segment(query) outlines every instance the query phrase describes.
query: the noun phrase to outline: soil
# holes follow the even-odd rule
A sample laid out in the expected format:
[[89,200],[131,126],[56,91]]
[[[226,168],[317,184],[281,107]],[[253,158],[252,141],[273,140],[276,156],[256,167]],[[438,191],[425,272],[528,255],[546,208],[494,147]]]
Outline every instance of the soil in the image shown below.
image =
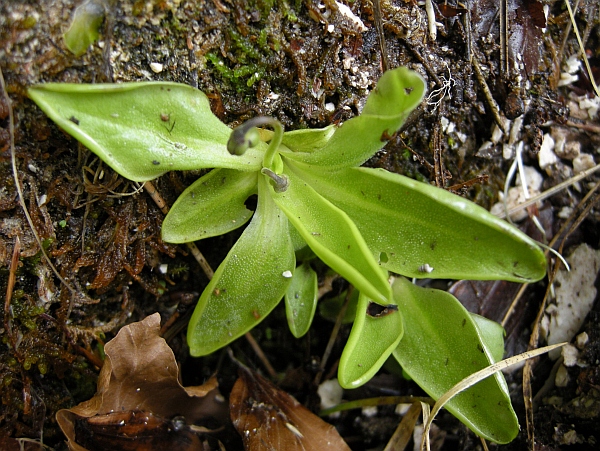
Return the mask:
[[[104,345],[125,325],[160,312],[164,334],[182,369],[183,385],[199,385],[218,369],[220,390],[227,396],[236,377],[236,367],[220,353],[198,360],[188,357],[184,328],[207,278],[185,247],[163,242],[159,236],[163,214],[150,198],[59,129],[27,98],[26,87],[43,82],[91,83],[154,80],[174,81],[194,86],[209,95],[214,114],[233,127],[256,115],[274,116],[289,130],[338,124],[358,114],[384,68],[406,66],[424,75],[430,94],[399,133],[368,164],[454,190],[488,209],[499,200],[512,159],[521,149],[523,162],[543,175],[543,191],[592,166],[600,147],[600,122],[593,108],[594,93],[585,69],[571,68],[580,51],[563,1],[513,0],[506,2],[507,34],[503,39],[496,0],[435,5],[436,37],[430,34],[425,6],[413,1],[350,1],[348,14],[336,1],[288,0],[106,0],[100,39],[78,58],[67,50],[62,39],[80,2],[72,0],[0,0],[0,63],[14,113],[15,164],[25,203],[49,261],[44,258],[19,201],[12,169],[8,102],[0,102],[0,290],[10,300],[2,311],[0,439],[7,449],[16,446],[15,437],[39,440],[53,449],[66,449],[65,439],[56,422],[55,413],[94,396]],[[578,362],[559,371],[568,373],[567,383],[560,387],[553,385],[559,366],[544,356],[533,364],[530,391],[535,396],[529,432],[535,431],[535,446],[528,437],[521,369],[506,375],[522,429],[517,440],[501,449],[596,449],[600,436],[600,305],[596,299],[581,331],[589,338],[580,345]],[[314,378],[334,323],[318,316],[307,337],[296,341],[287,329],[284,309],[279,308],[251,333],[281,379],[279,385],[311,409],[319,410]],[[519,225],[538,240],[555,241],[565,255],[582,242],[599,249],[597,176],[591,176],[530,208]],[[383,449],[401,419],[393,408],[382,407],[373,412],[352,410],[331,421],[352,449]],[[526,287],[507,323],[507,352],[512,355],[544,342],[532,334],[547,291],[548,280]],[[504,283],[463,282],[452,290],[471,310],[501,322],[520,286]],[[593,74],[600,75],[600,7],[595,0],[581,0],[576,17]],[[390,395],[423,395],[419,388],[384,369],[363,388],[344,394],[345,400]],[[437,421],[442,449],[468,450],[482,447],[477,438],[447,413]],[[198,176],[197,172],[170,173],[153,182],[169,205]],[[240,234],[234,233],[196,243],[215,269]],[[564,136],[563,152],[548,166],[542,157],[547,136]],[[322,379],[335,377],[336,363],[350,328],[343,325]],[[234,354],[248,364],[263,368],[248,342],[240,339],[233,346]],[[345,290],[345,282],[336,279],[330,292]],[[545,237],[535,228],[534,215],[543,225]],[[560,230],[579,216],[577,228]],[[570,72],[579,80],[565,84]],[[50,261],[68,286],[52,272]],[[162,274],[159,266],[166,261],[169,270]]]

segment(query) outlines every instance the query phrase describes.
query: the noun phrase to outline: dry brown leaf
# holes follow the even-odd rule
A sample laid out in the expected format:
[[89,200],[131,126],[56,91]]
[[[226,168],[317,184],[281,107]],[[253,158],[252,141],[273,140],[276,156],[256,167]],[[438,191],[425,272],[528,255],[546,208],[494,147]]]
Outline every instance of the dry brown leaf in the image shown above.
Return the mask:
[[322,451],[326,450],[345,451],[350,449],[332,425],[327,423],[311,412],[290,395],[280,389],[259,375],[244,367],[240,367],[240,376],[236,382],[230,395],[230,411],[231,419],[237,431],[242,437],[245,450],[250,451],[292,451],[296,450],[311,451]]
[[[216,379],[212,378],[200,387],[184,387],[179,383],[177,362],[171,349],[160,335],[160,315],[156,313],[139,322],[123,327],[114,339],[107,343],[105,347],[106,359],[99,375],[96,395],[91,399],[70,409],[64,409],[57,412],[56,418],[63,432],[67,436],[69,448],[75,451],[87,451],[75,442],[76,428],[81,433],[81,419],[91,419],[85,423],[92,428],[99,427],[102,431],[110,429],[110,424],[116,414],[123,415],[114,423],[123,431],[128,424],[125,419],[134,423],[140,418],[146,417],[149,423],[155,426],[155,433],[160,434],[165,427],[182,431],[186,436],[187,426],[210,417],[216,418],[221,424],[227,417],[227,406],[218,392]],[[147,436],[151,431],[144,430],[141,426],[137,430],[137,437]],[[189,448],[181,447],[170,447],[171,451]],[[141,448],[137,449],[163,449],[163,448]],[[126,433],[127,438],[131,439],[130,434]],[[170,420],[177,417],[175,421]]]
[[78,417],[75,421],[75,436],[78,446],[82,446],[90,451],[104,451],[108,450],[131,451],[194,451],[202,449],[202,444],[199,437],[189,428],[185,424],[181,417],[171,420],[159,417],[151,413],[138,411],[126,411],[93,416],[89,418]]

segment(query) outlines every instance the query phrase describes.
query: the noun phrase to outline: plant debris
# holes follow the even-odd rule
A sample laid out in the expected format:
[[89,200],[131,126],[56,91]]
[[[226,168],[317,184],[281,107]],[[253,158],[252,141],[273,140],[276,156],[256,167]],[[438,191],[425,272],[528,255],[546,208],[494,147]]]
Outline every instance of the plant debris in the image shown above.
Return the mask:
[[110,449],[135,449],[160,450],[168,443],[173,443],[173,450],[195,449],[188,447],[188,442],[200,445],[200,440],[191,429],[190,425],[198,426],[210,419],[223,421],[227,414],[227,406],[218,390],[216,379],[212,378],[200,387],[183,387],[179,381],[179,370],[174,354],[160,335],[160,315],[156,313],[139,322],[123,327],[114,339],[105,345],[106,358],[99,375],[96,395],[91,399],[69,409],[60,410],[57,414],[57,420],[68,440],[69,448],[74,451]]
[[249,451],[270,450],[291,450],[300,449],[308,451],[333,450],[340,451],[351,450],[333,427],[312,413],[291,396],[258,374],[243,366],[239,366],[239,377],[232,390],[230,397],[231,416],[233,423],[243,440],[245,449]]

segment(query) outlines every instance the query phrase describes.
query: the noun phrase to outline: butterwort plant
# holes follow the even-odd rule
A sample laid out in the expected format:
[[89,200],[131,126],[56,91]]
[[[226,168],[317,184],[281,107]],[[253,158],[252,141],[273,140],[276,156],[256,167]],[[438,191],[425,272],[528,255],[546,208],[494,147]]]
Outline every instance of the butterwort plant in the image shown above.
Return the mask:
[[[404,371],[436,399],[464,377],[503,358],[503,339],[500,325],[468,313],[451,294],[414,285],[406,278],[502,279],[519,282],[536,281],[545,275],[545,257],[535,242],[513,227],[469,201],[438,188],[384,170],[361,167],[400,128],[410,112],[421,103],[426,87],[420,75],[403,67],[385,72],[369,96],[361,114],[335,127],[286,131],[276,119],[258,116],[232,130],[212,114],[207,97],[198,90],[182,84],[162,82],[84,85],[46,84],[30,87],[29,96],[62,128],[86,146],[122,176],[143,183],[169,171],[213,168],[183,192],[163,221],[162,238],[171,243],[184,243],[221,235],[247,225],[202,293],[188,326],[187,339],[192,356],[203,356],[223,347],[257,325],[284,299],[290,331],[299,338],[309,329],[317,304],[317,276],[307,261],[296,261],[306,248],[358,289],[356,317],[340,361],[338,376],[341,385],[351,389],[368,381],[391,355],[400,363]],[[497,373],[455,397],[446,407],[480,436],[502,444],[512,440],[519,430],[504,378]],[[246,200],[256,194],[256,211],[248,210]]]

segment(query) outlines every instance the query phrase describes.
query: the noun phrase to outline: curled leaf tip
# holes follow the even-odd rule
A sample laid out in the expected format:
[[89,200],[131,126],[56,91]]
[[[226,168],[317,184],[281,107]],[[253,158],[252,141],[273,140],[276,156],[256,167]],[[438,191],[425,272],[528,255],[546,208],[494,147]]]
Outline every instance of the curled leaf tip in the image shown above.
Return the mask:
[[227,148],[230,154],[235,155],[243,155],[248,149],[256,146],[260,141],[260,135],[256,127],[267,125],[273,125],[280,124],[277,120],[270,117],[262,116],[258,116],[245,122],[233,130],[227,144]]
[[227,144],[227,148],[230,154],[235,155],[243,155],[248,149],[257,146],[260,139],[259,131],[254,127],[247,129],[243,125],[233,130]]

